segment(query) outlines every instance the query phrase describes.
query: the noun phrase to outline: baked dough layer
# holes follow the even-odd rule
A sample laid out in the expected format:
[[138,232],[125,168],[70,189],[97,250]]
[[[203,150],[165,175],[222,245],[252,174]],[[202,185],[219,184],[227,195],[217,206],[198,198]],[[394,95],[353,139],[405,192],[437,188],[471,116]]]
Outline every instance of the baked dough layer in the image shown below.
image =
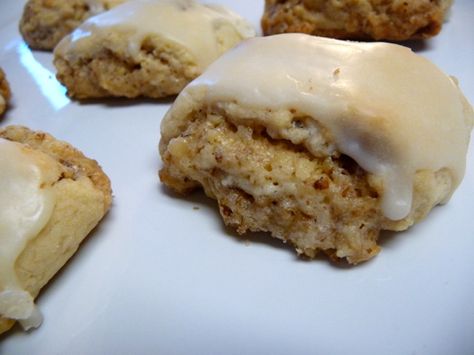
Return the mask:
[[430,210],[450,194],[451,176],[447,168],[436,171],[419,171],[414,178],[412,211],[402,220],[394,221],[387,218],[382,214],[381,201],[384,186],[379,178],[364,171],[355,161],[337,152],[325,154],[334,143],[330,135],[322,126],[312,126],[312,134],[318,136],[320,156],[316,157],[303,146],[284,139],[272,138],[272,130],[263,123],[276,121],[283,117],[291,117],[288,129],[297,134],[298,129],[315,120],[294,110],[271,110],[251,108],[231,102],[216,102],[208,105],[203,99],[205,92],[179,101],[179,106],[172,109],[163,122],[160,152],[164,165],[160,173],[161,182],[179,193],[187,193],[201,186],[208,196],[217,200],[224,223],[234,228],[241,234],[250,231],[269,231],[272,236],[292,244],[300,254],[313,258],[321,251],[335,259],[345,259],[353,265],[369,259],[380,251],[377,240],[381,230],[402,231],[425,217]]
[[62,38],[71,32],[85,20],[90,17],[100,12],[105,11],[121,3],[126,0],[29,0],[25,5],[22,17],[20,21],[20,31],[25,41],[32,48],[46,50],[52,50]]
[[187,83],[199,75],[199,71],[191,55],[183,48],[173,43],[164,41],[158,36],[152,36],[143,41],[139,50],[133,57],[128,54],[128,38],[121,33],[109,33],[107,40],[99,36],[91,46],[101,43],[96,50],[79,54],[80,60],[69,60],[63,56],[56,55],[54,61],[57,71],[57,78],[68,90],[68,96],[78,99],[98,98],[115,96],[131,98],[142,97],[160,98],[178,93]]
[[[17,260],[15,270],[22,285],[33,297],[37,296],[41,289],[62,267],[76,251],[80,244],[89,233],[99,222],[107,212],[112,202],[112,194],[110,182],[97,162],[86,157],[79,151],[67,143],[57,140],[49,134],[32,131],[24,127],[16,126],[10,126],[0,130],[0,137],[12,141],[17,142],[43,153],[54,159],[54,162],[61,171],[57,181],[52,187],[57,196],[56,203],[50,220],[37,237],[31,240]],[[5,332],[13,326],[14,321],[0,317],[0,333]]]
[[11,97],[11,93],[9,85],[5,74],[1,68],[0,69],[0,115],[1,115],[6,111],[8,104],[9,101]]
[[262,18],[262,28],[265,35],[284,33],[299,32],[315,35],[343,39],[367,39],[400,41],[412,39],[422,39],[431,37],[439,33],[452,0],[416,0],[408,1],[386,0],[266,0],[264,14]]

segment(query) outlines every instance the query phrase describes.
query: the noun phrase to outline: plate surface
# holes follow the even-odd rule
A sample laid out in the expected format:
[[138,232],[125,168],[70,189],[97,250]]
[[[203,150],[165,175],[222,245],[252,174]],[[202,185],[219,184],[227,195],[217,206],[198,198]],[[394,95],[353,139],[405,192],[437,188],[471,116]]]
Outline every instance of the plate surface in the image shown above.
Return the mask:
[[[58,138],[69,142],[100,162],[112,181],[115,197],[111,212],[57,277],[43,291],[37,302],[46,319],[41,327],[27,334],[18,329],[0,339],[0,354],[356,354],[474,354],[474,163],[471,145],[465,179],[448,205],[434,209],[427,219],[407,232],[382,236],[383,251],[373,260],[355,268],[337,267],[323,258],[308,262],[298,258],[292,250],[264,235],[248,235],[249,243],[224,228],[214,203],[199,193],[187,198],[177,197],[162,187],[157,177],[160,161],[157,150],[160,122],[172,101],[108,101],[82,104],[70,101],[55,78],[51,53],[31,51],[23,42],[17,30],[24,0],[1,0],[0,5],[0,66],[6,71],[14,96],[11,108],[0,122],[0,126],[20,124],[49,132]],[[415,50],[430,59],[446,72],[457,77],[469,101],[474,103],[474,1],[457,0],[440,36],[422,43],[410,43]],[[263,8],[263,0],[219,1],[245,16],[258,27]]]

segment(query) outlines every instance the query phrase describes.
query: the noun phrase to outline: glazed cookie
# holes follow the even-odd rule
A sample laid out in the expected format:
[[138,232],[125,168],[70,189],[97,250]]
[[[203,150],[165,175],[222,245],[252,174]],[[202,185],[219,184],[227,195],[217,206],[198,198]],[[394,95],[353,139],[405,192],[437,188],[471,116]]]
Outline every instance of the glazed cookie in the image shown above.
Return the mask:
[[5,112],[8,105],[9,99],[10,101],[11,93],[10,88],[6,77],[5,74],[1,68],[0,69],[0,116]]
[[314,35],[344,39],[366,39],[400,41],[411,39],[419,39],[428,38],[438,34],[441,29],[445,16],[453,0],[417,0],[407,1],[389,0],[385,1],[371,0],[284,0],[266,0],[264,14],[262,20],[262,28],[265,35],[295,32],[300,32]]
[[377,239],[381,230],[401,231],[423,219],[435,205],[447,202],[464,176],[467,149],[474,118],[472,107],[463,96],[454,80],[441,72],[435,65],[404,47],[385,43],[354,43],[300,34],[285,34],[248,40],[220,58],[202,75],[183,90],[163,120],[161,130],[160,152],[164,165],[159,174],[163,183],[182,194],[201,186],[208,196],[217,199],[224,222],[242,234],[248,231],[264,231],[293,245],[299,253],[313,258],[319,251],[355,264],[369,259],[378,253]]
[[29,131],[26,127],[10,126],[0,130],[0,202],[3,207],[0,211],[0,298],[0,334],[11,328],[15,321],[19,321],[25,329],[40,326],[41,316],[35,307],[33,299],[37,296],[43,286],[55,275],[75,252],[83,240],[105,215],[111,204],[111,189],[109,180],[95,160],[88,159],[80,152],[65,142],[59,141],[46,133]]
[[62,38],[71,32],[85,20],[90,17],[107,10],[126,0],[29,0],[25,5],[22,17],[20,21],[20,31],[24,39],[29,46],[36,49],[48,50],[52,50]]
[[159,98],[178,93],[187,83],[199,75],[212,62],[224,52],[246,38],[254,36],[255,32],[244,19],[222,7],[209,5],[202,5],[192,0],[135,0],[123,4],[105,13],[89,19],[70,35],[61,41],[55,50],[54,62],[57,69],[57,77],[67,87],[69,96],[80,99],[119,96],[132,98],[141,96]]

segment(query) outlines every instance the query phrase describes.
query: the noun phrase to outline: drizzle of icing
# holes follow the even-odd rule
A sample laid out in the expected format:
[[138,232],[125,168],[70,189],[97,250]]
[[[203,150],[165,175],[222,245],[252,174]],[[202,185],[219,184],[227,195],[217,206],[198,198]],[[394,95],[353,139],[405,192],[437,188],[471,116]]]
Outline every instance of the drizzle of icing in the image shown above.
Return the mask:
[[[382,210],[385,216],[392,220],[401,220],[411,211],[414,175],[418,171],[426,169],[434,171],[444,168],[449,169],[452,178],[451,191],[445,203],[464,176],[466,154],[474,119],[473,109],[462,94],[454,80],[440,71],[435,65],[405,47],[386,43],[361,43],[342,41],[299,34],[284,34],[270,37],[250,39],[225,54],[208,68],[204,74],[188,85],[178,98],[174,107],[179,106],[179,102],[195,92],[205,90],[204,101],[208,103],[224,101],[234,102],[250,108],[295,110],[300,113],[309,116],[328,129],[340,152],[353,158],[365,170],[382,178],[384,185],[384,193],[382,197]],[[304,143],[310,152],[316,145],[309,137]]]
[[0,210],[0,315],[7,318],[19,320],[26,329],[39,326],[41,322],[41,317],[34,304],[32,296],[23,288],[18,279],[15,270],[15,262],[26,246],[28,242],[38,235],[50,218],[55,204],[55,197],[53,191],[48,185],[42,165],[47,163],[42,155],[20,144],[0,138],[0,206],[2,206]]

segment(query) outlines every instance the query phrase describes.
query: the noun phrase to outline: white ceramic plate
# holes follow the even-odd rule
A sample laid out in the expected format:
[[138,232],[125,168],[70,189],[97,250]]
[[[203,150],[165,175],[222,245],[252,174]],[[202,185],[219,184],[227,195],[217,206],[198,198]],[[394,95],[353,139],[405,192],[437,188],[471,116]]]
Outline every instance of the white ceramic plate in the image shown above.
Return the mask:
[[[405,233],[385,235],[382,241],[383,251],[374,260],[353,268],[332,266],[325,258],[309,261],[300,260],[292,250],[264,235],[249,235],[250,242],[245,242],[223,227],[215,203],[198,194],[185,199],[175,196],[160,185],[156,174],[160,164],[157,148],[160,122],[171,102],[135,101],[113,101],[82,104],[70,101],[55,79],[51,53],[31,52],[16,30],[24,1],[0,0],[0,65],[7,73],[14,96],[11,109],[0,122],[1,126],[19,124],[46,131],[69,142],[100,162],[112,181],[115,197],[111,212],[62,271],[41,294],[37,302],[46,319],[40,328],[27,334],[18,329],[0,339],[0,354],[358,354],[474,354],[474,162],[471,148],[465,180],[448,205],[435,209],[426,220]],[[440,36],[413,47],[447,72],[457,77],[467,97],[474,103],[474,2],[457,0],[449,20]],[[219,1],[245,16],[258,26],[264,1]]]

